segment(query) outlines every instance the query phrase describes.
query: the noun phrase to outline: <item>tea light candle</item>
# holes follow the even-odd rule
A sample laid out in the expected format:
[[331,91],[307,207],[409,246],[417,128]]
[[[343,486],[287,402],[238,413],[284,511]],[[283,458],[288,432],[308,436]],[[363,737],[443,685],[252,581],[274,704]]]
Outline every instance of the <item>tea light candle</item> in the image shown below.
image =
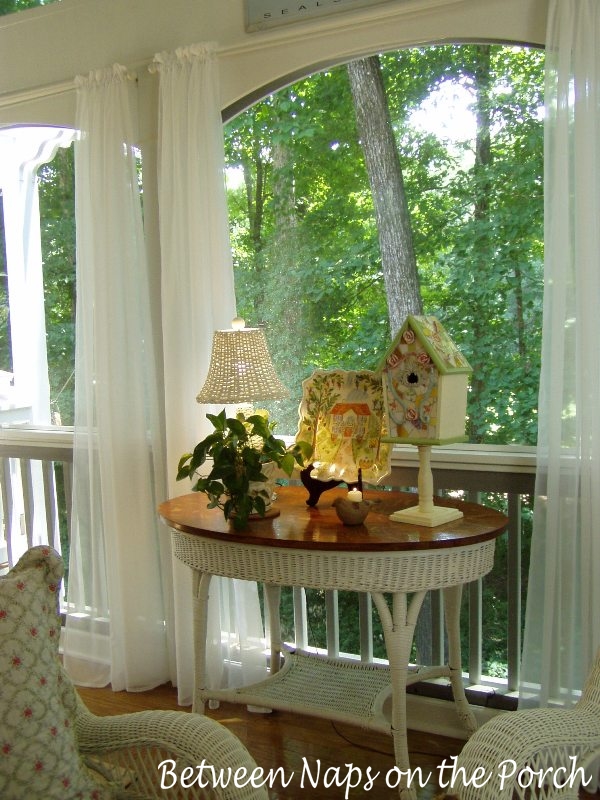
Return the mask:
[[358,503],[362,501],[363,497],[362,492],[355,488],[348,491],[347,499],[352,502]]

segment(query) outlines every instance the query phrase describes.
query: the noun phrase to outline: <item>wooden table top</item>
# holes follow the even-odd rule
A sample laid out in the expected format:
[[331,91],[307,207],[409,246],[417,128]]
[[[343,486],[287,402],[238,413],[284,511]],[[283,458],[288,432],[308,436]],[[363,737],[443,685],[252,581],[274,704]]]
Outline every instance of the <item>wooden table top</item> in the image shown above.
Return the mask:
[[433,528],[391,521],[388,516],[395,511],[416,505],[418,501],[417,495],[412,493],[384,492],[366,489],[363,493],[364,499],[376,501],[363,524],[358,526],[346,526],[339,520],[332,503],[336,497],[345,497],[348,491],[342,488],[329,490],[321,496],[317,507],[311,508],[305,503],[308,496],[305,487],[278,487],[276,505],[281,515],[272,518],[251,520],[245,530],[237,531],[224,518],[221,509],[208,509],[205,494],[191,493],[163,502],[158,508],[159,515],[170,528],[188,533],[235,543],[302,549],[352,551],[419,550],[467,546],[495,538],[505,530],[508,523],[506,516],[497,511],[478,504],[435,498],[435,505],[455,507],[463,511],[463,518]]

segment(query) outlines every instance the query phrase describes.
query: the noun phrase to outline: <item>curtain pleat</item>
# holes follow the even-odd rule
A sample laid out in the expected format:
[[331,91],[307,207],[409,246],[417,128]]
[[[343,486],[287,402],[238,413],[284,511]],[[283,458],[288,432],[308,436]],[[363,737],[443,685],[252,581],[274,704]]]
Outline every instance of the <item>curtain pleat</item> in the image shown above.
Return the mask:
[[[195,399],[208,371],[214,329],[229,328],[236,311],[225,186],[225,165],[216,50],[213,43],[203,43],[155,55],[154,68],[159,74],[159,124],[158,167],[162,284],[162,308],[167,456],[169,497],[190,491],[190,485],[174,481],[179,458],[209,432],[205,412],[218,410],[197,404]],[[215,578],[211,585],[209,624],[208,680],[211,687],[237,685],[265,677],[264,637],[256,584]],[[177,681],[180,703],[190,703],[193,687],[193,639],[191,601],[191,577],[189,569],[174,559],[173,564]]]
[[68,604],[65,641],[65,665],[77,683],[96,686],[111,682],[113,689],[144,690],[169,680],[164,598],[170,591],[169,549],[154,509],[165,491],[164,460],[150,313],[147,270],[132,112],[136,83],[121,65],[77,78],[77,125],[80,133],[75,152],[77,249],[77,286],[73,510],[68,583]]

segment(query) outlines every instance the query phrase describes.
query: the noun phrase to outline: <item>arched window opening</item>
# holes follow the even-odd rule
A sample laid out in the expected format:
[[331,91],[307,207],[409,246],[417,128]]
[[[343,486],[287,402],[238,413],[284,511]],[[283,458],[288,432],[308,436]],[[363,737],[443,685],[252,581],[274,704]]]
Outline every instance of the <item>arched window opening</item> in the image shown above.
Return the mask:
[[2,281],[0,285],[0,367],[3,384],[0,388],[0,414],[4,423],[29,422],[40,426],[62,421],[57,398],[66,392],[70,393],[63,422],[72,424],[72,379],[74,348],[73,322],[74,318],[75,257],[73,163],[71,143],[75,140],[76,130],[62,128],[34,126],[0,129],[0,187],[2,195]]
[[[230,218],[239,313],[254,325],[264,325],[278,373],[293,397],[271,409],[282,433],[295,434],[301,381],[316,368],[377,368],[405,309],[418,302],[424,313],[437,315],[473,367],[468,413],[468,435],[471,443],[535,445],[537,429],[536,411],[541,333],[543,240],[543,51],[519,46],[468,44],[403,49],[320,72],[269,95],[226,124]],[[417,298],[410,286],[411,273],[416,273]],[[384,140],[391,130],[393,152]],[[401,180],[393,176],[395,157]],[[381,90],[384,104],[373,102]]]

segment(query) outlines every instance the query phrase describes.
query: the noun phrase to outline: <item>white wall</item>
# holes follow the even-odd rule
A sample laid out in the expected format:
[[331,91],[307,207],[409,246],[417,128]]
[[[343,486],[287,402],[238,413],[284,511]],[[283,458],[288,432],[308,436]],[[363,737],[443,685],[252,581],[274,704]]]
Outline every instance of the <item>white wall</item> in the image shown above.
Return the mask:
[[118,62],[135,69],[143,82],[157,80],[147,75],[146,66],[156,52],[200,41],[216,41],[222,53],[221,88],[224,108],[238,106],[240,100],[285,77],[291,79],[325,65],[400,46],[431,41],[478,40],[504,40],[543,44],[548,0],[395,0],[368,10],[348,11],[313,21],[274,28],[265,32],[245,33],[245,0],[62,0],[56,4],[0,17],[0,124],[32,122],[72,125],[74,121],[73,76]]

